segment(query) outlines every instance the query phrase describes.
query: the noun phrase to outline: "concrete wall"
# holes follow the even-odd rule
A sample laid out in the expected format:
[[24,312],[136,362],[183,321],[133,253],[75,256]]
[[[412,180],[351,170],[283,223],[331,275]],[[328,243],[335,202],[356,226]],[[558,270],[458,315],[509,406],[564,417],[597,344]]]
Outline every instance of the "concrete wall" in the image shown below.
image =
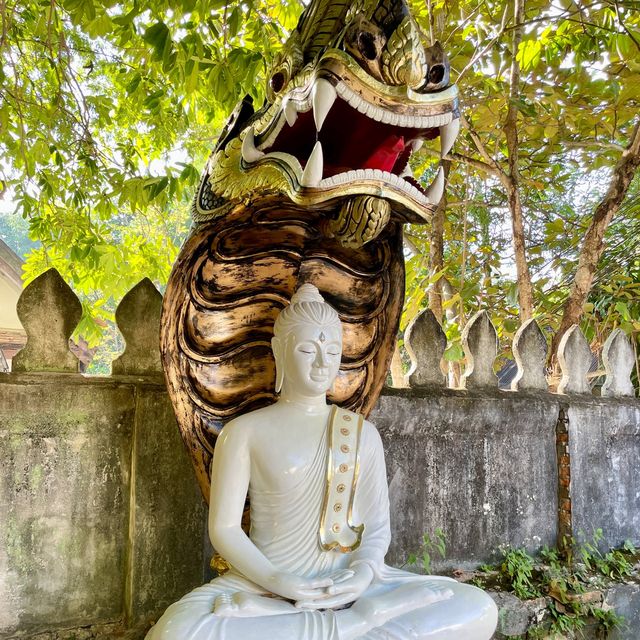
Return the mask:
[[[180,436],[161,375],[157,341],[161,298],[150,282],[144,280],[125,297],[115,315],[128,347],[112,366],[116,374],[108,378],[82,377],[68,349],[68,339],[80,316],[79,302],[55,271],[38,277],[24,292],[18,309],[30,340],[14,362],[19,370],[0,377],[0,639],[35,637],[39,640],[124,637],[138,640],[167,605],[207,579],[210,551],[206,544],[206,510]],[[371,418],[380,431],[385,445],[390,489],[393,542],[387,561],[401,566],[420,545],[422,535],[444,529],[448,557],[433,568],[470,567],[494,558],[500,545],[525,546],[534,551],[544,544],[554,545],[557,534],[604,529],[604,546],[618,545],[628,538],[640,546],[640,403],[633,397],[593,398],[586,376],[590,358],[580,334],[574,330],[564,346],[564,394],[549,393],[540,370],[545,360],[543,337],[531,323],[516,349],[521,391],[498,391],[490,362],[495,355],[495,337],[488,317],[478,315],[464,338],[470,366],[465,372],[466,390],[446,389],[439,368],[440,354],[429,341],[440,329],[432,321],[412,327],[423,346],[413,345],[411,356],[423,359],[410,375],[415,388],[385,390]],[[619,333],[610,344],[606,392],[629,396],[629,352]]]
[[448,549],[446,561],[435,562],[436,567],[470,567],[491,560],[500,545],[525,546],[534,551],[544,544],[554,545],[556,540],[557,488],[555,429],[558,412],[558,400],[550,394],[480,393],[444,389],[434,391],[388,390],[381,398],[371,417],[381,433],[386,449],[390,494],[393,541],[388,560],[396,566],[405,562],[409,553],[419,547],[423,533],[433,534],[438,527],[444,531]]
[[590,539],[596,529],[602,529],[604,536],[602,547],[620,546],[627,540],[632,540],[637,546],[640,541],[640,402],[634,399],[609,399],[575,398],[569,405],[569,446],[571,465],[571,480],[570,487],[572,510],[572,526],[574,535]]
[[167,605],[203,581],[205,511],[188,456],[184,450],[162,380],[146,381],[111,378],[86,378],[72,374],[0,374],[0,515],[0,637],[11,637],[11,633],[121,621],[134,625],[157,617]]

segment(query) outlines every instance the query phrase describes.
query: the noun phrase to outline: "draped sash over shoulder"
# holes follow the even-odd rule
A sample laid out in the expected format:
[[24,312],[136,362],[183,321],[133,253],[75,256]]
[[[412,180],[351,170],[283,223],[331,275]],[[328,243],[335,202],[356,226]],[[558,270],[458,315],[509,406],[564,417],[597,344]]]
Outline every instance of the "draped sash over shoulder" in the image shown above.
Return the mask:
[[319,545],[319,528],[325,488],[328,447],[326,427],[311,463],[295,485],[284,492],[262,491],[250,485],[249,491],[251,508],[251,526],[250,539],[275,566],[300,576],[313,577],[332,573],[348,563],[348,558],[338,552],[324,552]]

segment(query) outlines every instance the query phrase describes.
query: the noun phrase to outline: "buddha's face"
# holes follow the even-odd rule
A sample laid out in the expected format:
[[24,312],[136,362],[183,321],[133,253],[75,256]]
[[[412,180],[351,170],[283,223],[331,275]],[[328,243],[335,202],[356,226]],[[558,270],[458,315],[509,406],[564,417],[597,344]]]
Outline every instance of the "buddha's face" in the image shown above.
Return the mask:
[[304,396],[315,396],[326,393],[331,387],[339,369],[342,350],[342,341],[341,328],[337,326],[322,327],[315,325],[300,325],[287,336],[284,352],[284,375],[287,386]]

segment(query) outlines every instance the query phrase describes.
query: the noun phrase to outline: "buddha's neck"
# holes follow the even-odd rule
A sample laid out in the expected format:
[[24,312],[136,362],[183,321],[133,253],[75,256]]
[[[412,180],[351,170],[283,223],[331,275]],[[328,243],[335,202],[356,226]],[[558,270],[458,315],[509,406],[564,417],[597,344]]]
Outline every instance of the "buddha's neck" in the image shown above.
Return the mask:
[[327,409],[326,394],[322,394],[315,396],[302,395],[294,390],[286,387],[286,384],[280,395],[279,402],[291,405],[305,412],[312,414],[321,413]]

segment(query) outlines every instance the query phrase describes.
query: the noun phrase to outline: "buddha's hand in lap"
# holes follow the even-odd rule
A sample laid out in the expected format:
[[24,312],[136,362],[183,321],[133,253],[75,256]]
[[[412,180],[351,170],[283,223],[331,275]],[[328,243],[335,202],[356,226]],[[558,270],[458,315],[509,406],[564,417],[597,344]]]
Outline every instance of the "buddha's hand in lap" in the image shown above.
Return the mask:
[[331,577],[313,578],[305,578],[291,573],[279,571],[272,575],[267,584],[263,585],[272,593],[293,601],[312,600],[316,598],[325,596],[328,588],[332,587],[333,581]]
[[361,563],[349,569],[341,571],[331,577],[334,584],[325,589],[325,593],[314,598],[303,599],[296,601],[296,607],[306,609],[324,609],[340,607],[355,601],[363,594],[370,585],[374,576],[373,571],[367,563]]

